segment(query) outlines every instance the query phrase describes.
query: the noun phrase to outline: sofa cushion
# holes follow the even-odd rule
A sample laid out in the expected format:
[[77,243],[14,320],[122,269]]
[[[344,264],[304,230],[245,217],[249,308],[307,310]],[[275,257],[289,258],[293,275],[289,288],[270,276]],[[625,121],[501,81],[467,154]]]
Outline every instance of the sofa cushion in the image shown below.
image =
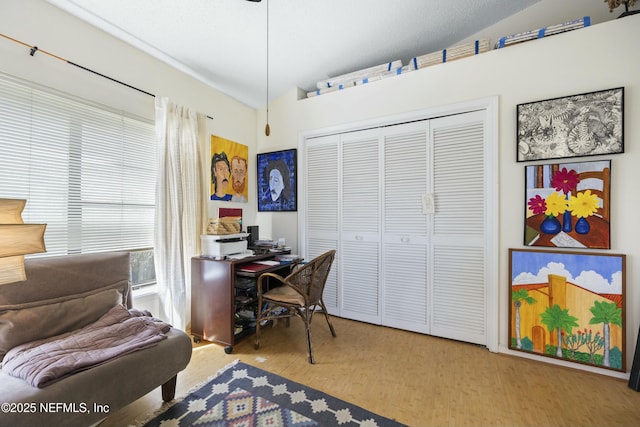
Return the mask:
[[123,304],[123,294],[121,288],[111,288],[75,295],[41,301],[29,302],[21,304],[0,306],[0,361],[8,351],[17,345],[39,339],[57,335],[83,327],[97,320],[115,305]]
[[25,260],[25,269],[27,280],[23,281],[0,285],[0,311],[4,305],[19,304],[65,297],[74,297],[80,294],[108,288],[114,288],[116,284],[120,284],[122,291],[127,293],[127,307],[131,308],[131,300],[129,292],[130,272],[129,254],[125,252],[110,252],[33,258]]

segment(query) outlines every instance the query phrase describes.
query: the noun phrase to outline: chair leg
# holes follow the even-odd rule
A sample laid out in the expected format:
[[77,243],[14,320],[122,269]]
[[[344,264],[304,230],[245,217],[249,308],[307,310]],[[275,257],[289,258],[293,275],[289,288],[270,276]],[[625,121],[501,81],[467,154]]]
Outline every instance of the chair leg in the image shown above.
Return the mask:
[[326,307],[321,299],[320,304],[322,309],[326,320],[329,326],[332,336],[335,337],[337,336],[335,332],[334,328],[330,320]]
[[262,322],[260,307],[259,305],[258,312],[258,313],[256,321],[255,340],[254,345],[254,349],[259,349],[260,345],[261,321]]
[[304,317],[306,331],[308,348],[309,358],[309,363],[313,364],[314,360],[312,352],[311,333],[311,328],[309,316],[305,315],[305,319]]

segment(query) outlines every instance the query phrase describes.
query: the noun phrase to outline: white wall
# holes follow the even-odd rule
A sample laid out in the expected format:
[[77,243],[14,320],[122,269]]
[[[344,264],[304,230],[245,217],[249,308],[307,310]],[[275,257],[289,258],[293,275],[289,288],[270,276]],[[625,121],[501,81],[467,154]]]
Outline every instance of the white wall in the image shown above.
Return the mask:
[[[256,111],[245,105],[166,65],[162,62],[87,24],[42,0],[0,0],[0,33],[40,49],[33,57],[29,55],[29,48],[0,37],[0,72],[7,73],[142,116],[153,119],[155,113],[154,97],[146,95],[46,55],[45,51],[155,95],[168,97],[175,103],[189,107],[214,118],[207,121],[208,133],[220,136],[248,146],[250,159],[256,156]],[[255,217],[255,203],[209,202],[209,217],[217,217],[217,207],[243,207],[245,217],[251,220],[250,225]],[[202,148],[205,159],[205,170],[209,171],[210,147],[208,143]],[[249,200],[255,200],[255,180],[249,176]]]
[[[640,203],[636,186],[640,179],[640,152],[636,146],[640,137],[640,74],[640,55],[634,45],[640,38],[640,14],[595,25],[590,27],[485,53],[477,56],[432,67],[346,90],[300,100],[295,89],[270,105],[271,137],[258,137],[259,152],[298,147],[300,133],[420,110],[434,108],[495,95],[499,96],[499,167],[500,185],[499,288],[500,348],[503,352],[523,355],[508,350],[508,248],[523,248],[523,219],[524,163],[516,163],[516,104],[622,86],[625,90],[625,154],[604,157],[612,160],[612,190],[611,253],[627,254],[626,308],[627,332],[626,350],[627,368],[631,367],[637,332],[640,325],[640,275],[636,260],[640,255],[640,228],[635,224]],[[297,223],[290,215],[272,214],[273,230],[297,238]],[[594,369],[599,372],[617,377],[620,373]],[[257,122],[265,120],[261,111]],[[547,362],[555,362],[549,358],[539,358]]]

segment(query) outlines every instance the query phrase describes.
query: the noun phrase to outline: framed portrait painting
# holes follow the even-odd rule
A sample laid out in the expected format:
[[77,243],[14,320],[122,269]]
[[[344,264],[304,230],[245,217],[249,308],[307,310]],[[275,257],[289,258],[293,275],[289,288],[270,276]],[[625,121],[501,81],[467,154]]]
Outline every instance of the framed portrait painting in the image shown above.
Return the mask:
[[297,211],[297,149],[291,149],[259,154],[257,156],[257,179],[258,211]]
[[625,255],[577,252],[509,249],[509,275],[511,283],[509,297],[509,349],[625,372]]
[[248,191],[248,147],[233,141],[213,135],[211,135],[210,151],[211,159],[211,171],[210,200],[221,201],[230,201],[234,202],[247,203]]
[[624,153],[623,119],[624,115],[624,87],[532,102],[517,104],[517,161],[520,162],[597,155]]
[[610,204],[611,160],[557,163],[525,166],[525,207],[524,244],[528,246],[605,249],[610,249]]

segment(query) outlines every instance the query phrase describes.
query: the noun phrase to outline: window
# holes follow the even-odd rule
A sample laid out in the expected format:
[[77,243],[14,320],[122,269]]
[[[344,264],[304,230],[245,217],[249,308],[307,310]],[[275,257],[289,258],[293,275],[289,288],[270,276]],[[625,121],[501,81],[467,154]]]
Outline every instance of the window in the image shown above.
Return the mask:
[[[148,249],[153,247],[156,158],[154,125],[151,121],[14,78],[0,74],[0,197],[28,199],[23,218],[26,222],[47,224],[45,239],[47,252],[36,256],[45,256],[107,251]],[[151,279],[147,268],[144,273],[134,272],[135,278],[144,276],[146,283]],[[149,265],[149,260],[131,265]]]
[[144,249],[130,252],[131,276],[132,288],[135,290],[144,288],[146,289],[150,286],[156,284],[156,280],[154,258],[154,253],[153,249]]

